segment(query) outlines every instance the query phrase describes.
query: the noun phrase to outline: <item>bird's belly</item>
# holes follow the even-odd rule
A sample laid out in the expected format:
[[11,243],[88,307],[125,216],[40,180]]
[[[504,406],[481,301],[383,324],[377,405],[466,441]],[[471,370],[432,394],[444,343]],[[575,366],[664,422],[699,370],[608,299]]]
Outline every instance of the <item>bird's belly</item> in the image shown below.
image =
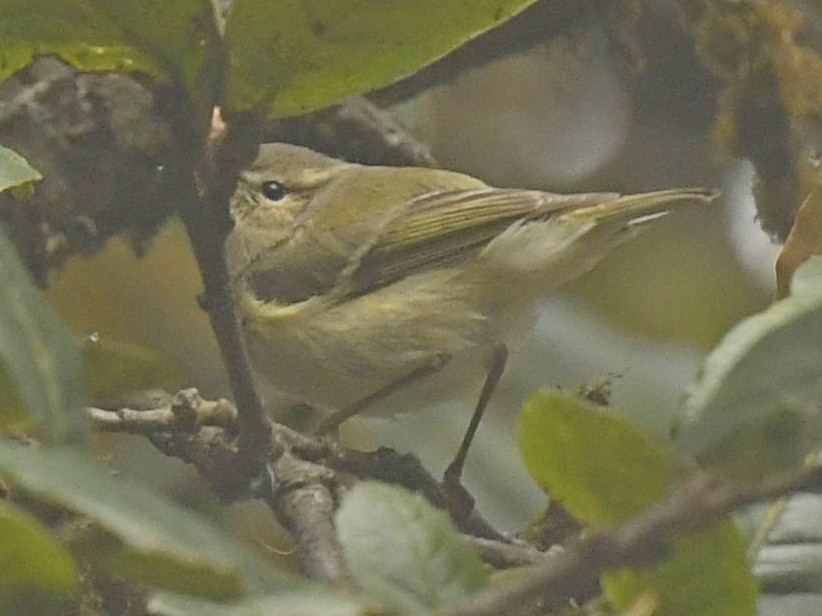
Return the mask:
[[507,341],[508,329],[527,330],[524,326],[513,327],[507,316],[489,314],[485,307],[486,302],[473,295],[471,288],[462,288],[453,277],[443,280],[447,272],[438,272],[400,282],[365,296],[319,312],[291,317],[280,322],[253,325],[247,333],[249,347],[258,375],[271,388],[287,396],[290,402],[303,402],[333,410],[357,402],[385,388],[408,380],[409,376],[430,366],[434,372],[402,386],[395,392],[364,409],[367,414],[394,414],[418,410],[447,399],[466,396],[475,397],[488,370],[494,345]]
[[[434,357],[430,363],[409,361],[404,365],[398,364],[388,367],[376,365],[366,374],[353,375],[335,362],[314,363],[298,353],[285,353],[273,362],[269,361],[267,349],[258,349],[255,354],[259,360],[261,351],[264,355],[265,369],[258,371],[258,375],[276,394],[273,413],[300,402],[328,411],[338,410],[394,385],[400,385],[389,394],[372,402],[364,410],[364,414],[389,416],[423,409],[445,400],[478,396],[482,381],[488,369],[491,355],[491,346],[473,346],[451,356]],[[424,371],[426,366],[431,366],[431,372]],[[416,373],[416,378],[408,377]]]

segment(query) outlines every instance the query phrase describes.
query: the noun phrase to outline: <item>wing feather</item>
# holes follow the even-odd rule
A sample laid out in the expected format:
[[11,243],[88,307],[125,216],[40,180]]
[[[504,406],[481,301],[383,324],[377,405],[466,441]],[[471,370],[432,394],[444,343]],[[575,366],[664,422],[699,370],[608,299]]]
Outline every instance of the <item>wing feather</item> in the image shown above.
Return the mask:
[[407,208],[388,224],[380,237],[352,271],[349,292],[350,297],[360,295],[425,269],[457,264],[469,258],[517,220],[543,219],[557,213],[595,205],[616,198],[615,193],[595,193],[564,195],[529,190],[482,188],[471,190],[445,190],[428,193],[409,201]]

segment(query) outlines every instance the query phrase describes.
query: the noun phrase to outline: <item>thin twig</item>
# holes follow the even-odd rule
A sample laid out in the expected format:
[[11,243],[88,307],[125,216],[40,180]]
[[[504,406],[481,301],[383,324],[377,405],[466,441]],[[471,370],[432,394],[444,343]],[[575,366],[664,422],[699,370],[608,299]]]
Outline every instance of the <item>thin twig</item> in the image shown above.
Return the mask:
[[179,390],[173,397],[165,393],[162,397],[168,399],[168,403],[155,408],[118,408],[113,410],[91,407],[86,410],[96,429],[104,431],[145,435],[174,428],[184,429],[190,426],[221,426],[227,428],[235,428],[237,421],[237,409],[231,402],[223,398],[212,400],[202,398],[195,388]]
[[256,471],[270,445],[270,428],[255,384],[247,350],[235,312],[225,250],[225,239],[231,227],[229,212],[229,199],[235,188],[239,169],[248,162],[249,152],[244,151],[251,128],[238,122],[227,131],[217,115],[214,122],[221,130],[213,130],[203,147],[202,155],[192,170],[191,200],[183,201],[181,213],[202,278],[205,290],[202,304],[208,313],[239,412],[240,451],[252,473]]
[[503,569],[541,564],[553,556],[553,551],[543,552],[525,543],[515,543],[500,541],[469,535],[462,535],[463,542],[479,553],[486,562],[496,569]]

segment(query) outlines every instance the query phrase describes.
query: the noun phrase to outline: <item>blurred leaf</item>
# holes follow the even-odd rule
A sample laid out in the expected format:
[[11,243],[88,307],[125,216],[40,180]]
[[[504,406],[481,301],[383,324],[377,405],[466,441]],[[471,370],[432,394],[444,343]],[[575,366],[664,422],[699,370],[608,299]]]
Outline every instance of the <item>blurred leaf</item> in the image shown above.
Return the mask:
[[0,192],[13,188],[25,185],[43,178],[40,173],[28,164],[24,158],[15,152],[7,148],[0,146]]
[[231,603],[215,603],[185,596],[162,593],[153,597],[148,604],[148,613],[160,616],[260,616],[269,614],[279,616],[363,616],[376,613],[368,609],[360,602],[349,596],[335,596],[329,593],[324,594],[320,591],[314,591],[310,594],[291,592],[269,597],[259,597]]
[[807,295],[816,292],[822,292],[822,256],[811,255],[795,272],[791,280],[791,295]]
[[[0,409],[0,427],[7,429],[19,428],[22,417],[20,401],[28,414],[42,429],[41,435],[52,442],[79,441],[86,435],[86,421],[82,412],[85,402],[85,395],[82,384],[82,361],[79,353],[61,322],[31,283],[29,276],[14,247],[0,227],[0,353],[4,366],[0,381],[4,405]],[[0,174],[5,176],[6,187],[23,183],[31,181],[39,175],[18,156],[0,157]]]
[[760,599],[757,612],[758,616],[818,616],[822,611],[822,595],[809,593],[799,593],[780,596],[781,595],[763,595]]
[[811,256],[822,254],[822,187],[817,185],[807,196],[796,214],[793,225],[777,260],[776,265],[777,294],[779,298],[787,297],[790,287],[791,280],[797,268]]
[[10,442],[0,442],[0,473],[34,497],[63,507],[88,517],[109,535],[99,537],[88,555],[111,567],[114,572],[133,576],[161,587],[217,598],[233,597],[250,588],[265,592],[294,587],[296,583],[275,571],[246,552],[227,536],[189,512],[171,504],[146,488],[121,479],[116,481],[75,452],[57,448],[37,449]]
[[90,396],[93,401],[104,401],[114,399],[128,393],[149,389],[162,389],[173,391],[180,388],[184,381],[184,371],[179,362],[161,352],[136,344],[112,340],[108,338],[99,339],[85,338],[84,346],[89,382]]
[[[754,572],[762,592],[759,605],[759,616],[809,616],[822,613],[822,538],[822,497],[814,494],[798,494],[790,498],[784,511],[769,534],[767,543],[758,553],[754,562]],[[743,514],[742,521],[747,523],[753,528],[758,528],[762,523],[763,517],[770,513],[770,505],[763,504],[752,508]]]
[[444,512],[436,510],[420,496],[398,487],[376,482],[364,482],[356,485],[345,497],[335,519],[338,536],[350,573],[365,592],[398,613],[424,613],[432,609],[467,597],[487,585],[488,575],[479,556],[464,545],[451,521]]
[[[805,593],[813,593],[822,596],[822,537],[818,532],[811,534],[808,522],[819,518],[822,509],[819,497],[795,498],[789,504],[790,516],[787,521],[781,521],[777,531],[769,538],[769,542],[761,551],[757,557],[755,565],[755,574],[764,592],[772,594]],[[786,533],[791,537],[788,541],[785,537]]]
[[62,613],[78,590],[78,573],[68,552],[29,514],[3,501],[0,505],[0,614],[25,614],[31,616]]
[[4,365],[0,361],[0,433],[13,434],[17,432],[22,432],[31,429],[34,424],[32,417],[27,411],[23,402],[20,398],[15,387],[8,374]]
[[115,2],[104,0],[0,0],[0,82],[25,66],[37,55],[56,54],[82,71],[142,72],[155,78],[178,81],[185,85],[192,98],[210,109],[216,91],[212,81],[219,77],[222,69],[214,56],[219,39],[211,2],[207,0],[119,0]]
[[[32,422],[8,374],[4,365],[0,362],[0,431],[11,432],[23,430],[31,426]],[[38,172],[28,164],[26,160],[14,151],[0,146],[0,192],[10,188],[18,188],[43,178]]]
[[797,270],[792,296],[775,303],[766,310],[743,321],[730,332],[708,357],[685,402],[677,437],[677,446],[681,451],[697,457],[705,464],[756,477],[764,473],[798,467],[810,451],[817,446],[822,435],[822,303],[822,257],[813,257]]
[[[576,519],[588,526],[609,527],[625,521],[664,499],[674,487],[678,472],[675,455],[644,430],[612,412],[595,406],[567,393],[546,390],[537,394],[526,404],[520,420],[521,449],[527,468],[542,487],[561,502]],[[654,613],[666,616],[747,616],[755,612],[756,588],[747,564],[744,540],[728,519],[709,531],[677,540],[671,557],[661,564],[639,570],[626,569],[611,571],[602,576],[603,588],[619,610],[628,610],[641,596],[650,595],[658,606]]]
[[363,93],[405,77],[446,54],[466,41],[503,22],[531,4],[535,0],[420,0],[416,2],[386,2],[382,0],[280,0],[235,0],[226,27],[230,69],[227,97],[224,108],[237,112],[259,109],[274,117],[296,115],[327,106],[347,97]]
[[175,218],[152,240],[151,249],[144,255],[136,256],[130,244],[122,238],[112,238],[101,253],[91,258],[73,258],[51,283],[45,295],[70,327],[77,332],[96,332],[104,344],[108,341],[131,343],[160,352],[185,362],[187,382],[198,382],[212,396],[221,396],[226,388],[224,372],[206,314],[192,300],[203,288],[183,225]]
[[[737,322],[760,309],[769,301],[744,273],[727,249],[727,240],[713,242],[679,223],[687,220],[675,220],[671,215],[668,220],[660,221],[647,233],[620,246],[618,253],[605,259],[591,272],[573,281],[563,289],[585,299],[597,312],[628,331],[666,343],[677,341],[709,349]],[[717,214],[710,207],[698,213],[709,220]],[[722,225],[721,218],[713,218],[716,225]]]

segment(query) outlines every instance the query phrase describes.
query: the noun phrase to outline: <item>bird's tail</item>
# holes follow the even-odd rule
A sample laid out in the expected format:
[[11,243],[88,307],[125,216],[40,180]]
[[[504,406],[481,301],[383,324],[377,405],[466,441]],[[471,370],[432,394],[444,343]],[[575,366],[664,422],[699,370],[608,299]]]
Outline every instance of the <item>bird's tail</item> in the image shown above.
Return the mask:
[[714,200],[720,195],[719,191],[713,189],[693,188],[677,188],[623,196],[608,200],[592,206],[586,206],[563,213],[563,219],[599,223],[616,223],[630,227],[638,227],[667,213],[671,208],[681,204],[697,202],[709,202]]

